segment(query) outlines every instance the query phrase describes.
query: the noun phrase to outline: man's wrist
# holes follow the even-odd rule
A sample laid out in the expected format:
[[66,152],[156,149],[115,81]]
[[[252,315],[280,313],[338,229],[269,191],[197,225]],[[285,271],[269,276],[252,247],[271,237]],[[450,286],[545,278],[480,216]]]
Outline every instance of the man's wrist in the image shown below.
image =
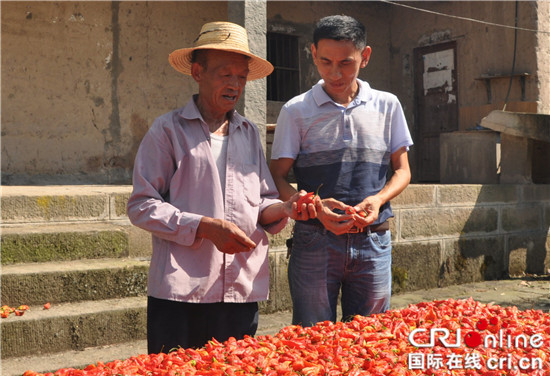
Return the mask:
[[206,216],[202,216],[200,220],[198,227],[197,225],[196,236],[198,238],[207,238],[207,235],[213,223],[214,219]]

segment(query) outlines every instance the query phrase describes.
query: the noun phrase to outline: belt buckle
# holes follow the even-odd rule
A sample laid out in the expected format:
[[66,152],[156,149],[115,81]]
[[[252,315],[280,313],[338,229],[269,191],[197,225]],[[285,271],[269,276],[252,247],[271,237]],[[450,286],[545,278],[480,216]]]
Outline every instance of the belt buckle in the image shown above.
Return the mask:
[[348,231],[348,233],[360,233],[364,231],[364,228],[359,228],[355,226],[351,227]]

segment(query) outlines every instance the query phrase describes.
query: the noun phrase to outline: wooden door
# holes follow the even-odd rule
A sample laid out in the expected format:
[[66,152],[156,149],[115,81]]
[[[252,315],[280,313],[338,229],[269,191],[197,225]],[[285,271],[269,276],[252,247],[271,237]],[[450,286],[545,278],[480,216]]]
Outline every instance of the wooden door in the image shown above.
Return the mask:
[[414,49],[415,67],[416,133],[415,147],[417,159],[415,173],[417,182],[440,182],[440,147],[439,142],[440,134],[444,132],[450,132],[458,130],[458,105],[457,100],[458,96],[456,64],[456,41],[419,48]]

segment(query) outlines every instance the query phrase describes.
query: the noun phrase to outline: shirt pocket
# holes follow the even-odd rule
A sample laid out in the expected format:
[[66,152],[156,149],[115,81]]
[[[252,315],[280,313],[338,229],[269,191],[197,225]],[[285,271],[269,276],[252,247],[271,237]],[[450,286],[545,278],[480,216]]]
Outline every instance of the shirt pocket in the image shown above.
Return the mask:
[[243,164],[243,192],[248,202],[252,206],[258,206],[261,200],[260,191],[260,179],[257,166],[253,164]]

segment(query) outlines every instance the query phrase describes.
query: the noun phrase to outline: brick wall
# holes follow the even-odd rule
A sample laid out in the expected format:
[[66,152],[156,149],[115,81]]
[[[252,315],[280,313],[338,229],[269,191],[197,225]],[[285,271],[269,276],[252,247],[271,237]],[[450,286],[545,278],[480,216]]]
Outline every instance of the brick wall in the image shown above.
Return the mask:
[[550,186],[546,185],[411,185],[392,203],[395,214],[392,224],[394,244],[394,292],[491,279],[496,279],[524,273],[543,274],[550,266],[550,239],[549,235],[550,219]]
[[[550,185],[410,185],[392,204],[395,216],[391,221],[393,241],[393,292],[396,293],[477,281],[499,279],[524,273],[543,274],[550,268]],[[283,234],[272,237],[272,271],[275,277],[272,283],[271,303],[280,306],[281,302],[288,302],[288,285],[286,279],[286,264],[284,241],[289,236],[293,226],[289,225]]]
[[[511,274],[531,273],[544,274],[550,267],[550,185],[410,185],[392,204],[396,216],[391,221],[393,240],[393,293],[475,281],[504,278]],[[126,215],[126,203],[131,191],[131,186],[79,186],[2,186],[2,262],[8,264],[12,258],[17,262],[29,262],[21,256],[28,247],[33,262],[52,261],[52,253],[70,260],[89,257],[113,257],[112,252],[132,258],[147,258],[151,252],[151,234],[130,225]],[[267,313],[291,308],[287,276],[286,240],[292,235],[291,223],[280,233],[269,237],[271,281],[269,302],[262,303],[262,311]],[[98,241],[106,243],[108,255],[98,256]],[[59,238],[67,239],[69,243],[60,243]]]

